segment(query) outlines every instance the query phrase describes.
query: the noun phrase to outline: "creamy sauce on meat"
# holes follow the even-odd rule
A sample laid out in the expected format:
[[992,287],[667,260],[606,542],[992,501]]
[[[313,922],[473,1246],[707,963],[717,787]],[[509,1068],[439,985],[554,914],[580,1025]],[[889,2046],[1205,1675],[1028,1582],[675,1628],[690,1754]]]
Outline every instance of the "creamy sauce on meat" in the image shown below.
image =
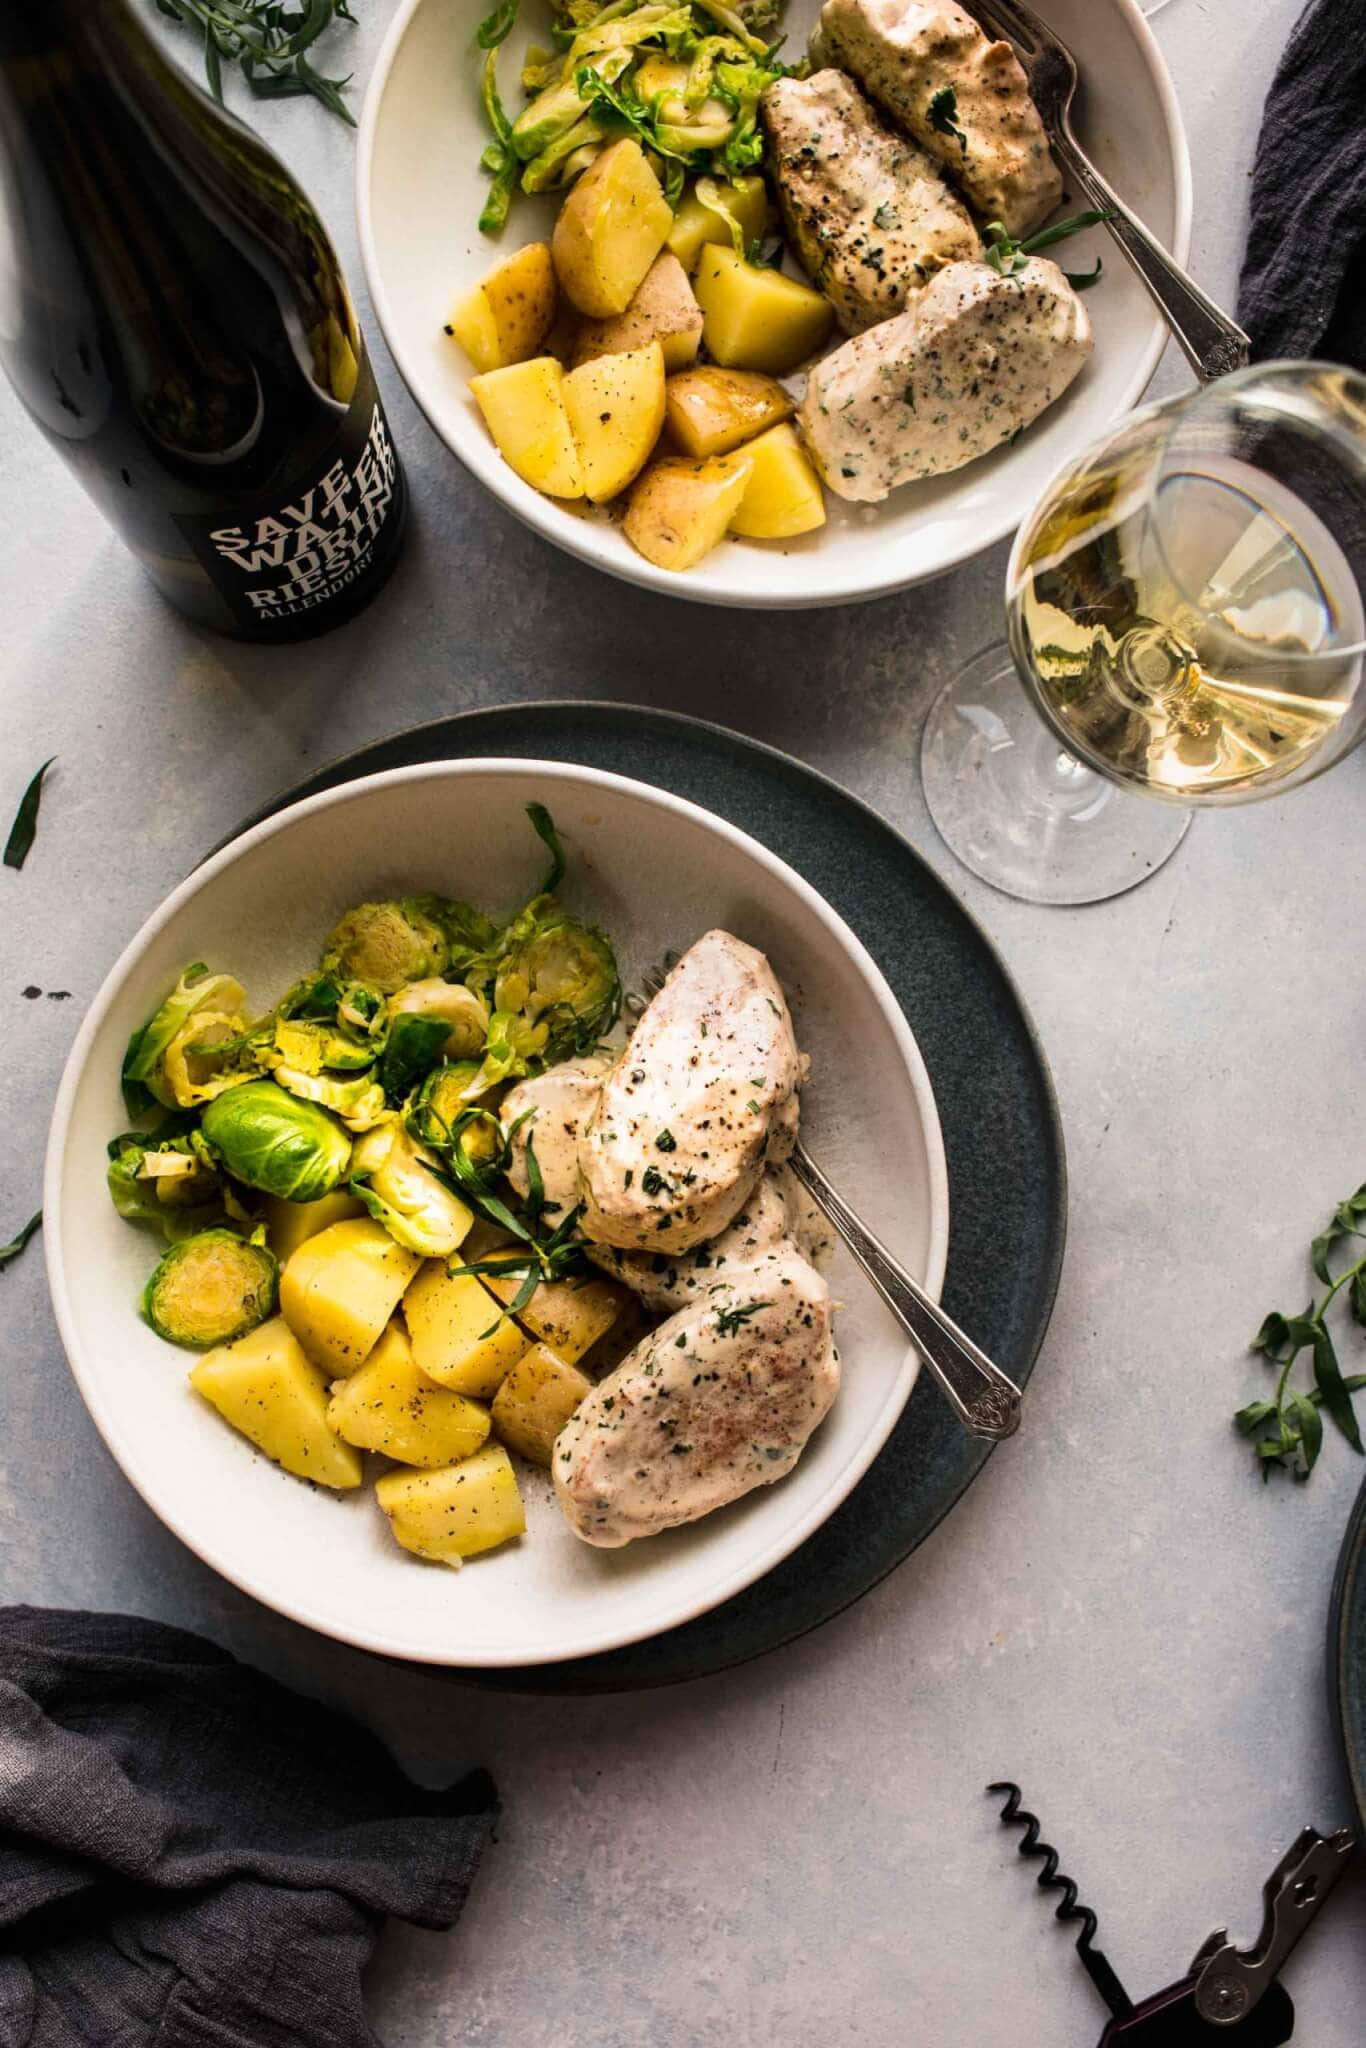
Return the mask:
[[551,1474],[559,1503],[576,1534],[595,1546],[612,1547],[697,1519],[789,1472],[834,1400],[840,1384],[829,1291],[825,1281],[795,1251],[713,1284],[710,1291],[661,1325],[589,1395],[555,1441]]
[[765,956],[728,933],[712,930],[690,947],[642,1016],[624,1052],[610,1072],[577,1149],[580,1182],[585,1202],[584,1234],[601,1244],[681,1253],[720,1234],[744,1206],[771,1155],[785,1157],[797,1135],[796,1092],[805,1071],[782,990]]
[[830,299],[841,327],[852,335],[901,311],[912,294],[945,262],[980,256],[982,244],[968,212],[928,155],[907,137],[892,130],[844,72],[826,68],[805,80],[782,78],[766,89],[760,108],[771,143],[775,179],[789,242],[815,285]]
[[959,263],[946,267],[912,300],[906,312],[846,342],[813,367],[799,412],[799,428],[825,481],[841,498],[878,502],[900,484],[951,470],[1005,443],[1057,399],[1079,373],[1093,347],[1089,319],[1080,300],[1056,265],[1036,256],[1010,278],[983,264]]
[[580,1137],[600,1099],[602,1084],[613,1063],[608,1057],[592,1056],[562,1063],[514,1085],[503,1099],[499,1118],[508,1132],[528,1110],[533,1113],[513,1136],[508,1176],[519,1195],[525,1197],[529,1189],[526,1148],[530,1139],[545,1187],[548,1211],[563,1215],[580,1200],[578,1152]]
[[985,220],[1000,219],[1014,238],[1025,236],[1047,219],[1062,199],[1062,181],[1020,63],[1008,42],[991,42],[971,14],[953,0],[825,0],[816,41],[820,61],[840,65],[944,168]]

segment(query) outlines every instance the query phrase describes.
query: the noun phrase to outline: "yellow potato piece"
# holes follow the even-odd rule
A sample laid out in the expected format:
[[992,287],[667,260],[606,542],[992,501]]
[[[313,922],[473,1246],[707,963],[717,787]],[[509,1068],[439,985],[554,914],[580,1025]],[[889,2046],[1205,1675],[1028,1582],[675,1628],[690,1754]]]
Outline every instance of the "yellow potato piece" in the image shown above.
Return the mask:
[[554,1440],[592,1388],[592,1382],[574,1365],[565,1361],[544,1345],[537,1345],[527,1352],[504,1381],[492,1405],[493,1426],[500,1440],[528,1461],[549,1468]]
[[725,534],[743,496],[751,466],[747,452],[741,451],[699,462],[683,458],[665,458],[651,465],[642,475],[631,494],[623,524],[624,535],[647,560],[662,568],[681,571],[692,567],[706,555]]
[[563,403],[564,367],[552,356],[543,356],[472,378],[471,388],[496,446],[509,466],[528,483],[549,495],[569,499],[584,495],[578,454]]
[[380,1223],[367,1217],[335,1223],[308,1239],[291,1255],[281,1274],[279,1300],[284,1319],[312,1362],[335,1377],[354,1373],[374,1347],[421,1262],[418,1255],[397,1244]]
[[561,289],[582,313],[600,319],[625,312],[672,228],[674,216],[638,143],[627,137],[610,145],[589,165],[570,190],[556,222],[550,246]]
[[669,378],[666,384],[666,423],[671,436],[688,456],[702,457],[726,453],[791,415],[795,408],[793,399],[773,378],[753,372],[704,365]]
[[[526,1306],[517,1312],[519,1320],[567,1363],[577,1361],[618,1321],[628,1298],[625,1290],[607,1278],[582,1277],[541,1283]],[[496,1275],[484,1276],[485,1284],[502,1304],[512,1303],[523,1281],[520,1274],[506,1278]]]
[[452,311],[446,329],[467,353],[478,372],[487,372],[535,357],[555,323],[558,300],[558,288],[548,242],[531,243],[505,257]]
[[730,248],[706,247],[697,268],[695,291],[704,316],[704,342],[717,363],[780,375],[795,369],[825,343],[833,322],[833,308],[821,294],[773,269],[747,264]]
[[730,523],[730,532],[746,538],[765,539],[790,538],[816,530],[825,524],[826,514],[820,479],[803,451],[793,426],[783,422],[745,445],[753,467],[740,504]]
[[472,1274],[447,1275],[444,1261],[434,1259],[425,1265],[404,1296],[403,1312],[416,1364],[422,1372],[445,1388],[478,1399],[493,1396],[506,1374],[528,1348],[529,1339]]
[[207,1352],[190,1371],[189,1381],[223,1418],[287,1471],[338,1491],[359,1486],[363,1468],[357,1451],[339,1438],[329,1426],[327,1384],[306,1356],[282,1317],[274,1317],[233,1344]]
[[411,1466],[439,1467],[467,1457],[479,1449],[490,1434],[489,1411],[464,1396],[439,1387],[417,1368],[407,1335],[398,1322],[391,1322],[364,1365],[352,1377],[336,1385],[327,1409],[328,1424],[344,1441],[361,1449],[378,1452]]
[[[667,247],[690,273],[695,267],[704,247],[710,244],[733,246],[733,239],[724,220],[690,191],[680,204],[667,238]],[[737,221],[745,248],[763,236],[771,214],[764,178],[758,175],[745,177],[732,184],[717,185],[720,204]]]
[[269,1246],[283,1265],[304,1241],[336,1222],[365,1215],[364,1205],[356,1198],[341,1189],[312,1202],[298,1203],[271,1197],[264,1201],[264,1213]]
[[573,349],[576,367],[599,356],[642,348],[653,339],[661,345],[666,373],[682,370],[696,361],[702,334],[702,315],[686,273],[676,257],[666,249],[660,252],[625,311],[607,320],[585,322],[578,332]]
[[603,502],[617,495],[639,473],[654,448],[665,418],[665,371],[661,345],[652,339],[644,348],[595,358],[564,376],[563,401],[578,451],[584,493],[592,503]]
[[404,1548],[426,1559],[454,1564],[520,1536],[525,1530],[525,1514],[508,1453],[499,1445],[490,1443],[467,1459],[434,1471],[397,1470],[384,1474],[375,1484],[375,1498],[389,1520],[394,1536]]

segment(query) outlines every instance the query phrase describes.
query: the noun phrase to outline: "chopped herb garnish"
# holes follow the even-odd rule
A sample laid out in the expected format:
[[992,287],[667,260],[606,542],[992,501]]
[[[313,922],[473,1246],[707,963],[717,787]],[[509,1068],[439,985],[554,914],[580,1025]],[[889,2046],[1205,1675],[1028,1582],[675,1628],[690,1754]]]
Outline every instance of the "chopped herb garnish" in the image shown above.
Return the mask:
[[658,1136],[655,1142],[657,1150],[664,1153],[673,1153],[677,1148],[675,1139],[670,1131],[665,1128]]
[[875,211],[873,217],[873,224],[878,228],[885,231],[895,228],[898,224],[899,216],[896,208],[891,203],[882,203]]
[[752,1302],[744,1306],[718,1311],[716,1321],[717,1330],[719,1334],[728,1336],[737,1334],[743,1326],[760,1310],[771,1305],[771,1301],[764,1300]]
[[641,1182],[642,1192],[648,1196],[654,1196],[663,1190],[666,1184],[664,1178],[656,1167],[650,1165],[643,1172]]
[[957,121],[957,106],[955,89],[950,85],[942,88],[934,94],[929,104],[928,115],[929,124],[936,132],[957,139],[962,150],[966,152],[967,138]]

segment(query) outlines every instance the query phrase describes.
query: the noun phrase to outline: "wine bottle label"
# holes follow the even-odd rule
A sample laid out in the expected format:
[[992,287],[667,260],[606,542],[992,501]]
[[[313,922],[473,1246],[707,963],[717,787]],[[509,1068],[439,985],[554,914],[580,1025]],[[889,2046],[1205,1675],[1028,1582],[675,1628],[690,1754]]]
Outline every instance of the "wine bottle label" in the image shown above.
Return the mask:
[[385,523],[398,513],[402,479],[368,358],[362,353],[353,399],[325,463],[285,493],[278,490],[240,507],[233,521],[180,515],[175,520],[243,629],[258,634],[341,599],[371,568]]

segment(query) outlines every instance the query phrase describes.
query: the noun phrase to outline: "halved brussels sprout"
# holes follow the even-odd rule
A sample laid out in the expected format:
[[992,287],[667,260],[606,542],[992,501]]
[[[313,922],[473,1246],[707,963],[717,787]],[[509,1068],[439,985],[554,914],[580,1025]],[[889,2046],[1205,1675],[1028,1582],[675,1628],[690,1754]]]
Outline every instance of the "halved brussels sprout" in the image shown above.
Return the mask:
[[[622,996],[614,951],[604,934],[579,922],[542,897],[510,928],[508,947],[500,961],[495,984],[495,1011],[521,1019],[541,1037],[534,1049],[552,1062],[589,1050],[613,1024]],[[527,1034],[508,1031],[510,1042],[524,1046]]]
[[438,1161],[397,1122],[389,1122],[359,1139],[353,1151],[351,1189],[399,1244],[426,1257],[447,1257],[461,1244],[473,1221],[472,1212],[429,1171]]
[[376,1057],[376,1046],[371,1040],[361,1040],[322,1022],[279,1019],[274,1026],[273,1049],[281,1063],[306,1074],[317,1074],[325,1070],[352,1072],[361,1071],[373,1065]]
[[251,1330],[274,1312],[278,1293],[278,1265],[265,1243],[263,1230],[248,1240],[227,1229],[211,1229],[190,1237],[168,1249],[149,1279],[141,1299],[142,1314],[157,1334],[169,1342],[197,1350],[231,1342]]
[[419,898],[400,902],[392,900],[358,905],[346,913],[330,934],[323,957],[324,968],[386,994],[397,991],[407,981],[441,974],[449,963],[450,947],[444,931],[420,906]]
[[[242,986],[230,976],[210,973],[202,961],[185,968],[174,990],[129,1041],[122,1070],[124,1092],[130,1115],[143,1114],[153,1099],[173,1108],[179,1099],[165,1070],[168,1051],[179,1040],[181,1069],[187,1069],[186,1032],[196,1014],[211,1009],[217,1037],[228,1037],[244,1029],[240,1012],[246,1000]],[[232,1028],[217,1031],[219,1024]]]
[[274,1080],[252,1080],[207,1104],[202,1117],[202,1132],[232,1176],[248,1186],[283,1199],[304,1202],[317,1200],[341,1183],[351,1162],[352,1144],[345,1132],[321,1109],[286,1092]]
[[443,1020],[449,1026],[447,1037],[438,1047],[439,1056],[449,1059],[459,1059],[478,1054],[483,1048],[489,1024],[489,1011],[482,999],[468,987],[437,978],[412,982],[391,998],[388,1006],[391,1017],[414,1016]]
[[459,1127],[459,1119],[468,1115],[473,1105],[468,1092],[480,1071],[480,1062],[468,1060],[441,1064],[426,1077],[406,1118],[408,1131],[419,1142],[439,1148],[447,1147],[458,1127],[457,1142],[465,1158],[476,1165],[484,1165],[498,1157],[504,1147],[496,1116],[474,1119]]

